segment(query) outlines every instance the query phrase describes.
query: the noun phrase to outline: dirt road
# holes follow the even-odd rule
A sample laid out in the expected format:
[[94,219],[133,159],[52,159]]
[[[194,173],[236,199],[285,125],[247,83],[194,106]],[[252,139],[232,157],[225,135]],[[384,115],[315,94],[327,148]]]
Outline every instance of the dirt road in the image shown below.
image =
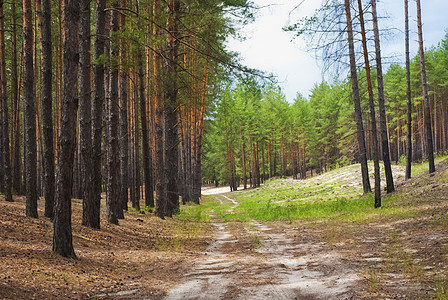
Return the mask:
[[[336,250],[332,249],[304,230],[276,223],[265,224],[254,220],[246,223],[238,222],[231,222],[225,223],[214,216],[212,224],[215,228],[214,241],[210,244],[205,253],[196,259],[193,269],[185,275],[180,284],[168,292],[165,299],[169,300],[180,299],[352,299],[354,294],[352,288],[358,279],[358,270],[345,264],[343,255]],[[214,195],[221,203],[232,202],[230,210],[234,209],[239,203],[225,194]]]

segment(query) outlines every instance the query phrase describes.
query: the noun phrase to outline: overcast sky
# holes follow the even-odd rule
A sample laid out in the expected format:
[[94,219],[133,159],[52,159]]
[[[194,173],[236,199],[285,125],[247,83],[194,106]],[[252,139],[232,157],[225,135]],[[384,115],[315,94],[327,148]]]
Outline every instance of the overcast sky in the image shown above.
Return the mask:
[[[293,101],[298,92],[307,97],[314,85],[322,81],[321,63],[314,58],[314,53],[308,51],[305,42],[300,39],[293,39],[293,33],[282,32],[282,27],[304,16],[311,16],[316,8],[320,6],[322,0],[305,0],[302,5],[291,14],[291,12],[302,0],[253,0],[256,4],[263,8],[259,10],[256,21],[242,28],[242,32],[248,38],[242,42],[234,40],[229,41],[228,46],[230,50],[240,52],[243,64],[277,75],[281,86],[289,102]],[[395,37],[391,40],[382,40],[382,56],[395,56],[397,61],[401,63],[404,59],[404,4],[404,0],[377,0],[378,11],[379,17],[389,15],[389,20],[380,20],[380,29],[393,27],[397,29]],[[426,48],[437,44],[445,35],[445,31],[448,27],[448,0],[422,0],[423,35]],[[415,55],[418,49],[417,40],[416,9],[415,0],[409,0],[411,40],[411,56]],[[331,74],[325,74],[327,80],[331,78]]]

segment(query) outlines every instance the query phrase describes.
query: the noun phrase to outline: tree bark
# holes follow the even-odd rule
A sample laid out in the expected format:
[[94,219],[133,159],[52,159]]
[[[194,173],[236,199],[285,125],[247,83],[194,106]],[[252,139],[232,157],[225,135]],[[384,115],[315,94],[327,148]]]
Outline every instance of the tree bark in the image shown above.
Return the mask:
[[71,198],[72,194],[74,154],[76,147],[76,137],[75,132],[78,101],[78,88],[79,50],[79,33],[80,3],[76,0],[65,0],[64,13],[64,83],[59,144],[55,204],[54,228],[53,243],[53,251],[65,257],[75,258],[72,240],[71,215]]
[[357,134],[359,150],[359,158],[361,166],[362,179],[364,194],[371,192],[370,182],[369,177],[368,171],[366,151],[364,130],[363,126],[362,117],[362,112],[361,108],[357,75],[357,70],[355,56],[354,44],[353,31],[350,7],[350,0],[345,0],[345,8],[347,27],[348,40],[350,61],[350,72],[351,74],[353,98],[355,110],[355,116],[357,128]]
[[41,12],[39,15],[40,37],[41,41],[42,93],[42,102],[43,148],[43,164],[45,207],[45,216],[52,219],[54,215],[55,171],[53,124],[52,108],[53,104],[52,93],[52,52],[51,29],[51,1],[47,0],[43,0],[43,4],[38,0],[37,5]]
[[141,117],[142,137],[143,166],[145,186],[145,206],[150,207],[154,207],[153,179],[152,173],[152,151],[150,151],[149,139],[149,135],[147,123],[146,97],[145,92],[145,84],[143,68],[143,54],[139,52],[139,59],[138,57],[139,65],[139,88],[140,110]]
[[417,6],[417,17],[418,31],[419,47],[420,61],[421,75],[423,95],[424,105],[424,123],[426,131],[426,143],[429,167],[429,173],[435,172],[434,157],[434,152],[433,139],[431,119],[431,112],[428,93],[427,80],[426,72],[424,51],[423,40],[422,25],[421,10],[420,0],[416,0]]
[[383,76],[380,43],[378,23],[377,13],[376,6],[376,0],[371,0],[373,22],[374,38],[375,43],[376,63],[377,74],[378,94],[379,111],[380,119],[381,141],[381,146],[384,165],[386,178],[387,193],[391,193],[395,190],[390,158],[389,147],[389,142],[387,132],[386,110],[385,105],[384,89]]
[[[154,66],[154,84],[155,118],[155,172],[157,175],[155,178],[155,189],[156,193],[155,204],[155,215],[163,219],[166,213],[166,189],[165,176],[164,153],[164,104],[160,89],[161,73],[160,75],[161,59],[158,53],[154,53],[154,58],[153,62]],[[159,28],[161,9],[159,1],[154,1],[153,13],[154,19],[153,35],[157,41],[160,37],[160,30]],[[157,47],[159,54],[160,52],[160,46]]]
[[[128,113],[127,109],[128,101],[128,72],[127,53],[128,49],[127,45],[128,41],[124,39],[121,39],[121,48],[120,59],[121,63],[120,80],[120,116],[119,120],[120,126],[120,178],[121,182],[120,189],[120,202],[119,204],[123,210],[128,210],[128,190],[129,186],[128,173],[129,148],[128,127]],[[126,22],[125,15],[121,14],[121,31],[125,33],[126,27]],[[121,7],[126,9],[126,0],[121,0]],[[124,215],[120,214],[120,216],[124,218]]]
[[16,20],[17,16],[16,11],[16,2],[17,1],[13,0],[11,4],[12,16],[12,46],[11,69],[11,95],[13,106],[13,125],[14,129],[13,146],[13,169],[12,171],[13,175],[12,182],[13,188],[16,194],[22,194],[22,183],[21,164],[20,119],[20,99],[18,89],[18,82],[17,59],[17,27]]
[[406,81],[407,111],[407,127],[406,150],[406,164],[405,179],[410,179],[411,175],[413,155],[412,138],[412,109],[411,86],[410,68],[409,31],[409,19],[408,4],[408,0],[404,0],[405,14],[405,46],[406,68]]
[[167,11],[167,35],[166,39],[167,45],[167,51],[165,65],[167,78],[164,80],[165,126],[165,170],[167,190],[167,207],[166,212],[168,216],[171,216],[179,211],[179,196],[177,183],[178,179],[178,160],[179,156],[178,147],[178,105],[178,99],[177,68],[179,41],[179,18],[180,2],[177,0],[172,0],[168,2]]
[[[367,42],[362,1],[358,0],[359,14],[361,30],[365,65],[366,73],[366,77],[368,86],[369,104],[371,119],[372,134],[373,154],[374,165],[375,191],[375,202],[374,204],[375,208],[381,207],[381,180],[380,175],[379,156],[378,133],[377,135],[376,117],[373,90],[369,57],[367,46]],[[372,2],[373,5],[374,0]]]
[[26,215],[32,217],[38,218],[37,207],[37,155],[36,132],[36,112],[34,88],[34,72],[33,51],[34,37],[33,32],[32,9],[31,0],[23,0],[23,88],[24,116],[26,150],[24,154],[25,158],[25,171],[26,193]]
[[2,0],[0,7],[0,68],[1,92],[0,92],[2,112],[2,118],[1,118],[3,122],[2,126],[3,136],[2,135],[3,153],[0,155],[3,155],[4,175],[4,186],[5,200],[9,202],[13,202],[12,193],[11,163],[10,156],[9,127],[9,111],[7,87],[6,68],[6,53],[5,40],[4,11],[3,9],[4,3]]
[[[122,211],[119,200],[120,195],[119,170],[119,157],[118,126],[119,122],[118,89],[119,70],[117,64],[112,62],[110,74],[110,93],[108,109],[108,140],[107,145],[108,149],[107,166],[107,181],[106,204],[106,218],[109,223],[118,225],[118,219]],[[112,10],[111,36],[115,35],[119,29],[119,14],[117,10]],[[116,42],[114,40],[111,45],[110,52],[111,60],[117,59],[119,54],[119,48]],[[116,8],[119,1],[114,1],[112,7]]]
[[[92,109],[92,160],[94,195],[92,204],[86,212],[89,216],[84,219],[86,226],[99,229],[100,227],[100,212],[102,175],[101,170],[102,153],[101,149],[103,121],[103,108],[105,101],[104,72],[104,66],[101,62],[94,65],[93,72],[93,91],[94,93]],[[94,50],[95,60],[99,60],[104,55],[105,43],[105,24],[106,14],[105,10],[106,6],[106,0],[96,0],[96,22]]]
[[94,154],[92,134],[92,116],[91,111],[92,107],[91,86],[91,57],[90,53],[91,47],[91,42],[90,38],[91,34],[91,24],[90,19],[91,15],[90,4],[91,0],[82,0],[81,5],[80,54],[80,73],[79,80],[80,110],[80,136],[81,158],[81,171],[83,207],[82,225],[93,228],[99,228],[99,212],[97,206],[97,201],[95,193],[95,171],[93,167],[94,163]]

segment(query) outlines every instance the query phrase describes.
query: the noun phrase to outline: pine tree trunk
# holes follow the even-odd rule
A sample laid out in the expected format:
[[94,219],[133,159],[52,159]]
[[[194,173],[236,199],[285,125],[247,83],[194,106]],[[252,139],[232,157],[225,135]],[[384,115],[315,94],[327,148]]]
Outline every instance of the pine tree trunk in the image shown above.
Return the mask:
[[408,0],[404,0],[405,14],[405,46],[406,68],[406,84],[407,88],[406,92],[407,98],[407,128],[406,151],[406,167],[405,178],[410,180],[411,176],[412,162],[413,158],[412,135],[412,109],[411,86],[410,68],[409,31],[409,19],[408,4]]
[[372,11],[373,21],[374,37],[375,45],[376,61],[378,92],[379,113],[380,117],[381,143],[382,155],[384,163],[385,173],[386,177],[387,193],[391,193],[395,190],[394,185],[389,149],[389,142],[387,133],[386,110],[385,106],[384,87],[383,78],[382,63],[380,45],[379,30],[378,25],[376,5],[376,0],[371,0]]
[[80,105],[79,109],[80,127],[81,171],[83,208],[82,225],[93,228],[99,228],[98,211],[96,194],[95,193],[95,171],[93,167],[94,163],[94,154],[92,134],[92,117],[91,110],[92,106],[91,87],[91,59],[90,52],[91,48],[90,31],[91,24],[90,19],[90,0],[81,1],[80,54],[80,66],[79,87]]
[[55,168],[54,145],[52,107],[53,107],[52,90],[52,75],[53,71],[52,66],[51,15],[51,1],[47,0],[43,0],[43,4],[38,0],[37,3],[38,8],[41,9],[41,14],[39,14],[39,23],[41,36],[42,78],[42,110],[43,132],[43,160],[44,166],[43,170],[44,180],[45,202],[45,216],[53,219],[54,213],[55,176],[54,178]]
[[16,2],[17,1],[13,0],[11,5],[12,15],[12,41],[11,74],[11,95],[13,106],[13,126],[14,130],[13,143],[13,169],[12,171],[13,175],[12,182],[13,188],[16,194],[22,194],[22,184],[21,163],[20,120],[20,99],[18,89],[18,82],[17,59],[17,27],[16,20],[17,16],[16,11]]
[[[381,207],[381,180],[380,176],[379,155],[379,150],[377,129],[375,107],[372,82],[371,73],[367,43],[363,9],[361,0],[358,0],[359,14],[361,30],[364,56],[366,74],[367,84],[368,86],[369,104],[371,119],[372,135],[372,139],[374,167],[375,189],[375,202],[374,204],[375,208]],[[372,2],[373,5],[374,0]]]
[[[120,178],[121,182],[120,189],[120,204],[122,210],[128,210],[128,190],[129,186],[128,173],[129,147],[128,130],[128,112],[127,108],[128,102],[128,70],[127,53],[128,49],[127,45],[128,41],[122,38],[121,43],[121,48],[120,59],[121,63],[120,78],[120,115],[119,119],[120,129]],[[125,33],[126,27],[126,21],[125,14],[121,14],[121,31]],[[125,9],[126,7],[126,0],[121,0],[121,7]],[[120,217],[125,217],[121,212]]]
[[423,40],[421,10],[420,0],[416,0],[417,6],[417,19],[418,29],[419,49],[420,59],[421,75],[422,85],[424,104],[424,124],[426,131],[426,143],[429,166],[429,173],[435,172],[434,157],[433,136],[432,132],[431,119],[431,112],[429,100],[427,83],[425,61],[423,42]]
[[[160,89],[161,73],[160,75],[161,59],[158,53],[154,53],[154,58],[153,62],[154,66],[154,79],[155,113],[155,172],[157,175],[155,178],[155,189],[156,193],[155,204],[155,213],[158,217],[164,219],[166,212],[166,189],[165,176],[164,153],[164,104]],[[160,38],[160,30],[159,28],[161,9],[159,1],[154,1],[153,13],[155,26],[153,27],[154,31],[154,37],[156,40]],[[159,51],[160,54],[160,47],[157,47]]]
[[[102,155],[101,146],[103,131],[102,133],[103,123],[103,109],[105,101],[104,72],[104,65],[99,63],[94,65],[93,72],[93,91],[94,93],[92,109],[92,158],[93,164],[91,168],[93,169],[93,184],[94,194],[92,204],[86,212],[89,216],[83,219],[83,224],[92,228],[100,229],[100,209],[102,186],[101,160]],[[105,43],[105,24],[106,14],[105,10],[106,6],[106,0],[96,0],[96,26],[95,33],[94,54],[95,60],[97,60],[104,55]]]
[[[135,171],[134,178],[135,176],[134,188],[135,198],[133,198],[132,203],[133,207],[138,210],[140,209],[140,195],[139,191],[140,175],[140,145],[138,119],[139,121],[138,108],[138,103],[139,99],[137,86],[135,89],[135,102],[134,107],[135,111],[134,120],[135,127],[134,134],[134,140],[135,156],[134,161],[135,159]],[[137,82],[137,80],[134,81]]]
[[141,121],[142,135],[142,147],[143,165],[145,188],[145,207],[154,207],[154,203],[152,162],[152,150],[150,153],[149,139],[149,135],[147,123],[147,116],[145,88],[145,84],[143,69],[143,54],[139,52],[139,88]]
[[9,202],[13,202],[12,193],[12,181],[10,153],[9,132],[9,111],[7,87],[6,68],[5,38],[4,13],[3,9],[4,3],[2,2],[0,9],[0,80],[1,81],[0,85],[1,93],[0,91],[2,114],[1,118],[2,120],[2,130],[3,132],[1,141],[3,145],[3,152],[0,154],[3,156],[4,176],[4,182],[3,190],[5,194],[5,200]]
[[24,120],[26,150],[24,154],[25,160],[26,205],[26,215],[37,218],[37,156],[36,133],[36,114],[34,86],[33,40],[34,42],[32,15],[32,9],[31,0],[23,0],[23,86]]
[[74,154],[76,147],[76,137],[75,132],[78,101],[78,73],[79,63],[78,59],[79,43],[79,33],[80,5],[77,0],[65,0],[64,13],[64,85],[62,107],[61,124],[59,144],[56,185],[54,227],[53,244],[53,251],[65,257],[75,258],[72,240],[71,215],[71,190],[73,182],[73,172]]
[[[118,139],[119,109],[118,101],[119,101],[118,89],[119,71],[116,63],[112,63],[110,74],[110,96],[108,100],[108,140],[107,144],[108,149],[107,154],[107,173],[106,212],[106,218],[109,223],[118,225],[118,218],[120,218],[122,211],[119,200],[120,196],[119,163],[119,143]],[[119,12],[115,10],[112,11],[111,30],[111,36],[115,35],[119,29]],[[115,41],[111,45],[110,52],[111,60],[117,59],[119,54],[119,47]],[[114,1],[112,7],[116,8],[119,1]]]
[[363,188],[365,194],[371,192],[370,182],[369,177],[368,171],[366,151],[364,131],[362,119],[362,114],[360,102],[357,73],[354,45],[352,22],[350,7],[350,0],[345,0],[345,8],[347,27],[348,39],[350,62],[350,69],[352,84],[353,98],[355,110],[355,116],[357,127],[357,134],[359,150],[359,159],[361,164],[361,168]]

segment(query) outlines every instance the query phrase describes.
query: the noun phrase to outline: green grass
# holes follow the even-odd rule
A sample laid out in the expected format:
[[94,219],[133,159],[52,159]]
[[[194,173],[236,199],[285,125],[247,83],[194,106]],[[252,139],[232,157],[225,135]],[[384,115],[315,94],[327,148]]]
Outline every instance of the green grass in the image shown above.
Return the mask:
[[[416,176],[421,173],[428,170],[429,169],[429,165],[427,161],[426,161],[424,162],[423,162],[415,164],[412,165],[412,171],[411,175],[412,177]],[[447,158],[448,158],[448,155],[443,155],[441,156],[437,156],[435,159],[435,164],[436,164],[442,161]]]
[[[263,187],[244,191],[238,191],[229,195],[238,201],[239,205],[229,211],[233,204],[225,201],[223,205],[213,197],[204,197],[205,201],[199,206],[187,206],[182,208],[179,218],[184,219],[209,220],[210,212],[226,221],[234,220],[247,221],[251,219],[266,221],[308,219],[335,220],[339,221],[364,223],[392,217],[403,218],[416,216],[420,213],[416,207],[404,205],[401,196],[396,194],[383,196],[381,209],[374,209],[374,198],[372,194],[362,195],[362,186],[353,182],[361,179],[353,177],[347,179],[344,172],[350,169],[354,170],[348,174],[358,171],[359,165],[353,165],[330,171],[331,172],[307,180],[275,179],[266,182]],[[428,163],[422,163],[413,165],[413,176],[428,169]],[[443,161],[447,156],[439,156],[435,162]],[[336,177],[340,174],[345,176]]]
[[183,220],[193,220],[206,221],[210,220],[210,213],[214,208],[218,209],[220,202],[211,198],[205,198],[200,205],[190,204],[185,206],[181,206],[180,212],[176,215],[178,219]]
[[418,214],[410,208],[399,207],[394,205],[397,200],[396,196],[386,197],[383,201],[383,209],[376,209],[373,207],[374,199],[373,195],[331,198],[330,197],[319,200],[315,200],[313,195],[312,200],[306,198],[276,203],[269,199],[261,197],[255,193],[242,193],[236,197],[241,201],[239,206],[235,208],[232,214],[227,213],[221,216],[226,220],[240,220],[245,221],[250,219],[254,219],[266,221],[302,219],[329,219],[364,223],[383,216],[394,216],[405,217]]

